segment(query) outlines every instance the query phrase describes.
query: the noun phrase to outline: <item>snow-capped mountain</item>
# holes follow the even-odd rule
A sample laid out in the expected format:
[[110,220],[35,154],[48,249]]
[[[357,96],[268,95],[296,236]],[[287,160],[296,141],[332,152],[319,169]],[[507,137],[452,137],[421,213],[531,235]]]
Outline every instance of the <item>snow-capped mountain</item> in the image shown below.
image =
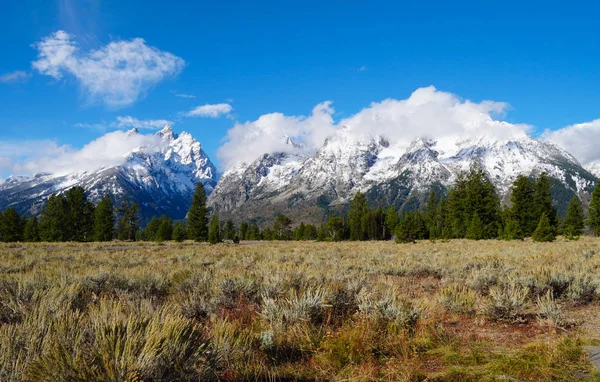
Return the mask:
[[[112,166],[106,166],[90,171],[84,171],[65,174],[37,174],[31,177],[18,176],[10,177],[0,186],[0,210],[11,207],[22,213],[37,214],[49,196],[54,193],[62,193],[75,186],[81,186],[86,190],[90,199],[95,202],[107,194],[111,196],[116,206],[123,200],[136,202],[140,205],[142,220],[146,222],[151,216],[166,214],[176,219],[185,217],[197,182],[203,183],[208,193],[212,192],[217,182],[217,170],[202,148],[201,144],[188,133],[175,134],[168,125],[149,139],[147,145],[138,147],[127,153],[119,164]],[[136,129],[128,131],[125,139],[141,134]]]
[[399,208],[422,202],[431,189],[443,193],[454,181],[459,173],[468,170],[473,163],[478,163],[484,169],[502,197],[507,201],[511,185],[518,175],[536,176],[546,171],[553,180],[553,193],[560,213],[572,195],[590,193],[597,179],[571,155],[552,143],[525,136],[517,139],[498,140],[486,138],[477,139],[444,138],[444,140],[420,139],[410,143],[392,145],[382,137],[357,134],[343,127],[326,140],[322,148],[310,156],[293,154],[294,150],[284,153],[265,154],[250,164],[239,166],[226,172],[209,198],[209,204],[215,211],[226,217],[269,221],[278,213],[287,213],[296,220],[319,221],[332,210],[347,208],[348,202],[357,191],[364,191],[372,204],[395,205]]

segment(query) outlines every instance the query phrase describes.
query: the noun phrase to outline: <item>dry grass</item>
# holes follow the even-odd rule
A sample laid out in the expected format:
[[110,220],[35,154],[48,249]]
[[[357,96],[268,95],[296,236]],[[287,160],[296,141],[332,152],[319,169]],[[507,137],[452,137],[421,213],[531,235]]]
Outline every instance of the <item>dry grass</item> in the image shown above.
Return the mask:
[[402,245],[385,242],[349,243],[277,242],[211,246],[191,243],[20,244],[0,245],[0,381],[81,381],[312,380],[364,381],[385,380],[421,381],[518,380],[593,380],[598,377],[587,362],[581,346],[599,340],[597,332],[600,295],[600,239],[584,238],[578,241],[546,243],[492,241],[424,242]]

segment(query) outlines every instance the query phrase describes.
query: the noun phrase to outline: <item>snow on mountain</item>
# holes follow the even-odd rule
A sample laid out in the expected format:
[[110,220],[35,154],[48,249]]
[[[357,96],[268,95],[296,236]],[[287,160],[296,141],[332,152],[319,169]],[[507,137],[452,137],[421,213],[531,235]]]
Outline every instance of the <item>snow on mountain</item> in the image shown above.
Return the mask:
[[[590,192],[595,184],[595,177],[580,165],[574,157],[554,144],[526,136],[515,139],[499,140],[485,137],[477,140],[457,137],[440,141],[429,139],[419,139],[408,145],[391,146],[384,137],[361,135],[342,127],[326,140],[322,148],[313,155],[288,159],[287,155],[266,154],[250,164],[239,166],[225,173],[209,199],[209,205],[224,216],[248,219],[266,219],[263,211],[287,213],[293,216],[311,217],[317,222],[333,208],[345,205],[358,190],[365,192],[372,203],[395,204],[400,208],[414,198],[423,199],[432,188],[443,192],[453,183],[460,172],[468,170],[473,163],[478,163],[484,169],[502,197],[507,197],[512,183],[518,175],[536,176],[546,171],[555,182],[555,195],[570,195]],[[253,174],[260,174],[260,181],[247,181]]]
[[[0,187],[0,209],[12,207],[23,213],[37,214],[51,193],[61,193],[75,186],[81,186],[86,190],[91,200],[96,202],[107,193],[112,196],[114,204],[126,200],[139,203],[143,221],[154,215],[166,214],[174,218],[183,218],[187,210],[197,182],[203,183],[209,194],[216,185],[218,175],[215,167],[202,149],[202,145],[187,133],[175,134],[168,124],[165,128],[155,134],[156,139],[150,140],[151,144],[135,148],[125,155],[121,163],[113,166],[105,166],[89,171],[83,171],[66,174],[37,174],[31,177],[23,176],[11,176]],[[133,137],[140,134],[136,128],[127,132],[126,137]]]

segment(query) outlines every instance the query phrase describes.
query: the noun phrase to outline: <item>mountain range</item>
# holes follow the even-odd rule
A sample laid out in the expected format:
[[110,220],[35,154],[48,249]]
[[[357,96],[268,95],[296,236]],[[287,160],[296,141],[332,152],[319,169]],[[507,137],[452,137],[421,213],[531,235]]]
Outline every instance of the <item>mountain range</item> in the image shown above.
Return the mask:
[[[12,207],[22,213],[37,214],[50,194],[63,192],[74,185],[85,188],[91,200],[96,202],[107,192],[116,204],[126,199],[139,203],[144,222],[152,216],[166,214],[175,219],[184,219],[196,184],[201,181],[209,195],[208,205],[224,219],[253,220],[261,224],[269,223],[280,213],[288,214],[294,221],[319,222],[331,213],[345,211],[352,196],[358,191],[365,192],[371,205],[394,205],[401,209],[411,209],[421,205],[432,189],[442,195],[460,174],[476,162],[485,170],[504,202],[508,202],[511,184],[519,174],[535,177],[546,171],[553,181],[552,193],[559,213],[563,214],[571,197],[576,194],[585,201],[596,184],[596,177],[567,152],[553,143],[525,136],[513,139],[418,139],[407,145],[392,144],[383,137],[360,134],[346,127],[340,128],[326,139],[322,147],[315,152],[308,152],[303,146],[284,136],[286,150],[265,153],[251,162],[234,166],[220,176],[199,142],[187,133],[175,134],[169,125],[156,134],[152,144],[136,148],[124,157],[122,163],[97,169],[66,174],[39,174],[29,177],[18,176],[10,177],[0,186],[0,209]],[[128,132],[128,137],[140,133],[135,129]]]

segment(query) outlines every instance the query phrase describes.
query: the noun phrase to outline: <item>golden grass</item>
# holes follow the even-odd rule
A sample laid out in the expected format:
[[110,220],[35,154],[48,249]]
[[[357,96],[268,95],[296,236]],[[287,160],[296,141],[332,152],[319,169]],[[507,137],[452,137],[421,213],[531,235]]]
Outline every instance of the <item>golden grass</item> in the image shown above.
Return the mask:
[[586,238],[548,243],[461,240],[397,245],[390,242],[277,242],[210,245],[191,243],[0,244],[0,381],[69,381],[322,380],[357,381],[392,380],[416,381],[521,380],[593,380],[598,377],[587,362],[581,346],[598,340],[598,316],[591,313],[600,309],[600,239]]

